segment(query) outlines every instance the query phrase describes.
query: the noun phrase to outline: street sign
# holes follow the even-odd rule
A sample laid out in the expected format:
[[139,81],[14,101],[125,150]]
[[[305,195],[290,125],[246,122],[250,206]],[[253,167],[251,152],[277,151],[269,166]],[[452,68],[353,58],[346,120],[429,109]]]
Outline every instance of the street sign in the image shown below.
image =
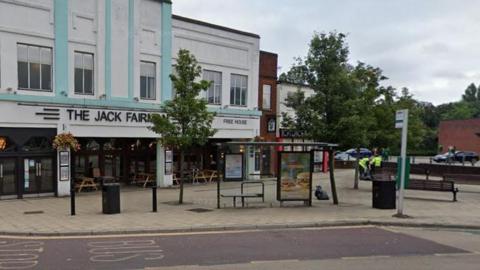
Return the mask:
[[401,110],[396,112],[395,124],[395,128],[399,129],[403,128],[405,117],[405,111],[403,110]]
[[396,119],[395,128],[402,128],[401,143],[400,176],[400,186],[398,192],[398,197],[397,212],[396,217],[406,217],[403,213],[403,208],[404,194],[406,175],[407,174],[406,165],[407,158],[406,157],[407,142],[408,126],[408,109],[403,110],[396,111]]

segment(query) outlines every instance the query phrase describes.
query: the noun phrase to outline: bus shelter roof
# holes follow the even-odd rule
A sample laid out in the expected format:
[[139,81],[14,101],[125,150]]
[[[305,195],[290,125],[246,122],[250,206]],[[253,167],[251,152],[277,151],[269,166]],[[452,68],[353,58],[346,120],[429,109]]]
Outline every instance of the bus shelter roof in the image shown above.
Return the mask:
[[233,145],[254,146],[310,146],[316,148],[314,147],[325,149],[323,148],[333,149],[339,146],[337,145],[339,144],[320,142],[258,142],[238,141],[232,141],[228,142],[218,143],[220,145]]

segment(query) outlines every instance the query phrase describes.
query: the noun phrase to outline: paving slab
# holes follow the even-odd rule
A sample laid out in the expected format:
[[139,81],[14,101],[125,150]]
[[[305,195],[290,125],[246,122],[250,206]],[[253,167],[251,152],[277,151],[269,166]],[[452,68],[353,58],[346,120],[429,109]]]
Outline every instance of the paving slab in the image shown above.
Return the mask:
[[[392,217],[396,210],[381,210],[372,208],[371,182],[361,181],[359,190],[353,190],[353,170],[336,170],[336,177],[340,205],[333,205],[332,201],[319,201],[314,198],[312,207],[305,207],[300,203],[286,203],[282,208],[276,200],[276,187],[274,182],[267,183],[265,187],[265,204],[259,199],[247,199],[247,208],[233,208],[231,199],[222,199],[221,209],[216,209],[216,184],[206,184],[186,185],[184,198],[187,204],[174,206],[170,202],[178,200],[178,189],[158,189],[158,213],[151,212],[151,190],[134,187],[121,188],[121,213],[114,215],[102,215],[100,192],[83,192],[76,197],[77,216],[70,216],[70,198],[36,198],[17,200],[0,200],[0,234],[33,235],[121,234],[126,233],[195,231],[218,230],[238,230],[256,228],[276,228],[363,225],[430,226],[480,229],[480,186],[459,185],[458,202],[451,202],[452,193],[406,190],[405,213],[413,217],[408,219],[400,219]],[[315,173],[314,178],[314,186],[319,184],[331,195],[328,174]],[[225,183],[221,185],[230,191],[241,188],[239,183]],[[203,209],[212,210],[199,213],[188,211],[192,209]],[[253,191],[257,187],[247,187]]]

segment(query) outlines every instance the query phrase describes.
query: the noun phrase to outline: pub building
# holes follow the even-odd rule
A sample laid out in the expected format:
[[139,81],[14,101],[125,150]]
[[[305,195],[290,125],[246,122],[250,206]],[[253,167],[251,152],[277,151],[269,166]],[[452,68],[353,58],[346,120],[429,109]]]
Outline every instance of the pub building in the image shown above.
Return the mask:
[[[261,113],[258,109],[259,59],[259,39],[258,35],[171,14],[171,0],[107,1],[84,0],[32,1],[21,0],[0,2],[0,149],[0,199],[40,196],[69,196],[71,182],[81,177],[98,176],[125,184],[131,183],[133,178],[142,173],[152,174],[158,186],[172,186],[173,174],[178,172],[178,158],[175,151],[171,162],[165,154],[166,149],[157,144],[159,136],[148,129],[150,114],[159,112],[160,103],[170,99],[174,93],[169,76],[176,61],[178,49],[188,49],[197,59],[202,69],[202,78],[213,82],[211,87],[200,96],[208,100],[208,109],[216,114],[212,125],[217,131],[206,146],[193,148],[184,158],[188,169],[214,169],[216,164],[216,143],[231,140],[250,140],[259,135]],[[55,135],[70,132],[80,142],[80,150],[66,154],[52,148]],[[252,156],[247,162],[253,173],[255,160]],[[168,162],[173,166],[172,170],[166,168]],[[246,151],[239,148],[232,151]],[[31,19],[23,20],[27,15]]]

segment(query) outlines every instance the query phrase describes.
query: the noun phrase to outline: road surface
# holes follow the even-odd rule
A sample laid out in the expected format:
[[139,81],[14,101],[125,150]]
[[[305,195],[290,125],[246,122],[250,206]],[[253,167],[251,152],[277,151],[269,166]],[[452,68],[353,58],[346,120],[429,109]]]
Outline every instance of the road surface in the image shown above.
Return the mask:
[[[480,233],[476,232],[437,231],[416,229],[398,229],[371,227],[349,227],[348,228],[306,229],[194,233],[107,236],[103,237],[40,237],[34,238],[0,237],[0,269],[60,269],[64,270],[87,269],[285,269],[319,269],[319,264],[324,269],[383,269],[389,264],[389,269],[431,269],[423,267],[429,266],[433,269],[447,269],[457,264],[456,269],[479,269]],[[419,263],[422,267],[415,267]]]

